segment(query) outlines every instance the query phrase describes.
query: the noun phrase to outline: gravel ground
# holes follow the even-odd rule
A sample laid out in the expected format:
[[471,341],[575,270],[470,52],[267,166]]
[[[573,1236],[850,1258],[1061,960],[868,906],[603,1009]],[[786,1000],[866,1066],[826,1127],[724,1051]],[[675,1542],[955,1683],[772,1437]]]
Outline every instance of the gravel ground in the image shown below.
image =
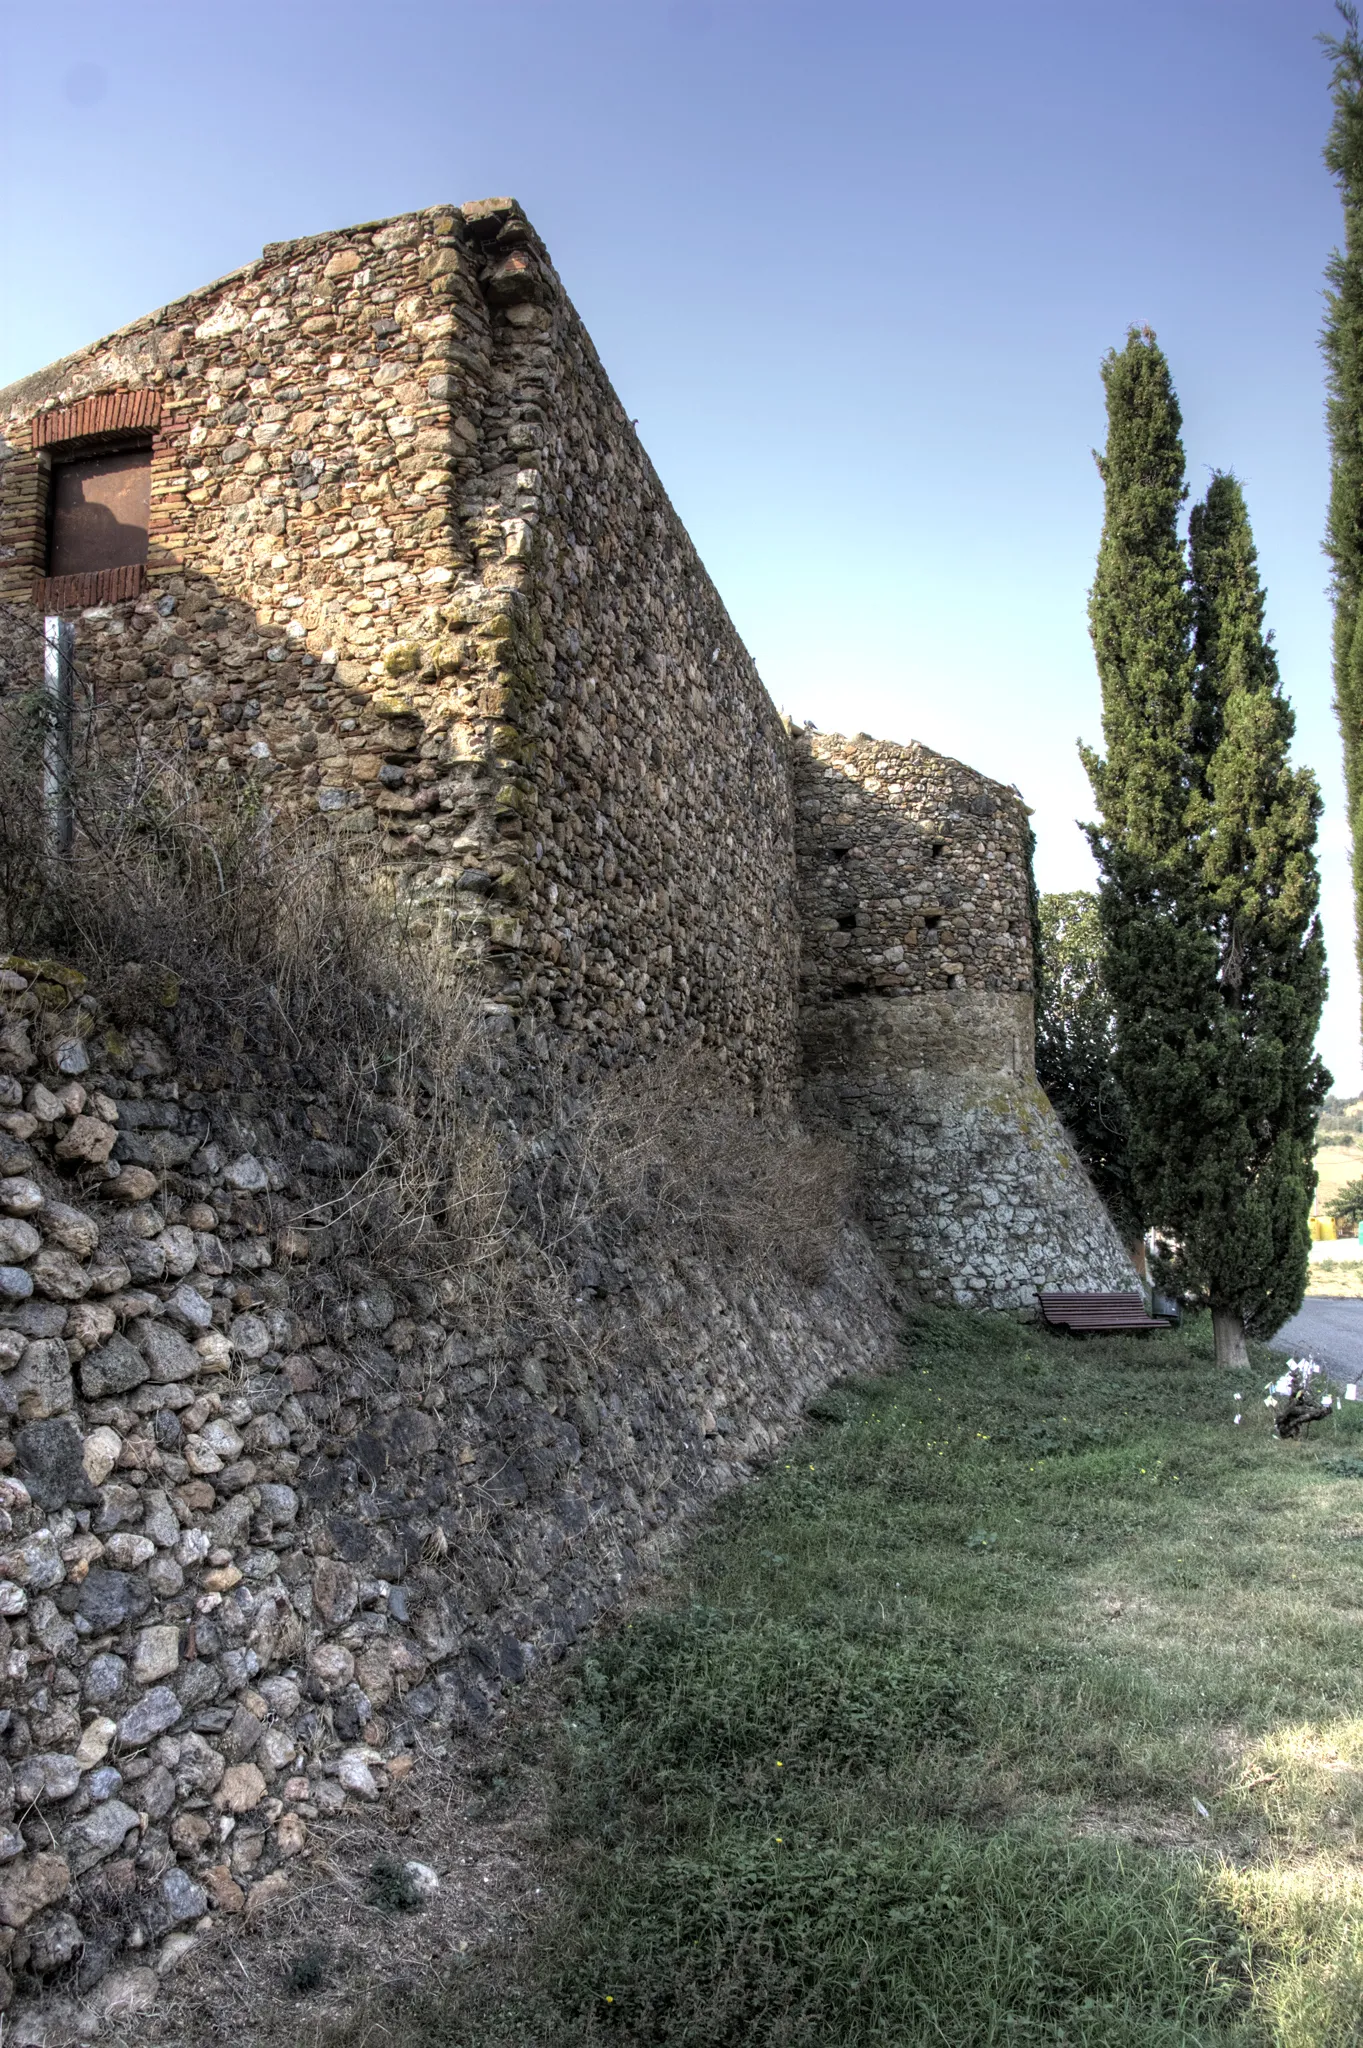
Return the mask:
[[[411,1797],[315,1828],[307,1852],[290,1865],[291,1889],[257,1924],[221,1917],[213,1933],[197,1938],[181,1964],[160,1983],[152,2011],[137,2003],[100,2027],[61,1989],[27,2006],[17,2029],[0,2022],[0,2048],[68,2048],[95,2039],[110,2048],[322,2048],[335,2029],[350,2025],[364,2041],[382,2042],[385,1990],[421,1981],[432,1971],[522,1930],[547,1902],[542,1862],[544,1784],[523,1759],[551,1693],[518,1700],[521,1742],[509,1741],[505,1708],[488,1736],[415,1774]],[[388,1911],[373,1898],[373,1866],[413,1858],[436,1872],[440,1889],[420,1911]],[[290,1983],[305,1958],[312,1966],[305,1990]]]

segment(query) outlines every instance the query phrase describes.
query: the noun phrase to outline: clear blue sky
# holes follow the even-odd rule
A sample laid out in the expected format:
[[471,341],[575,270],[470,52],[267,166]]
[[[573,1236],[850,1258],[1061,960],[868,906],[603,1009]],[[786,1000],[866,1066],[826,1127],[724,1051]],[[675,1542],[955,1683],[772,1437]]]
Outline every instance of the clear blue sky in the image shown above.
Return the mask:
[[472,7],[457,0],[277,0],[275,5],[59,4],[0,3],[4,304],[0,383],[249,260],[265,243],[437,202],[513,192],[539,227],[659,470],[780,705],[825,727],[920,739],[1018,785],[1035,810],[1041,887],[1083,886],[1091,871],[1075,820],[1090,813],[1074,740],[1098,737],[1098,695],[1084,619],[1102,506],[1090,452],[1104,432],[1098,362],[1133,322],[1153,325],[1170,357],[1185,414],[1190,480],[1232,466],[1245,481],[1304,760],[1318,771],[1328,800],[1322,846],[1333,992],[1322,1047],[1341,1087],[1362,1086],[1321,535],[1327,478],[1318,341],[1321,269],[1338,233],[1338,203],[1319,156],[1329,116],[1326,64],[1312,37],[1335,22],[1329,0],[838,0],[507,0]]

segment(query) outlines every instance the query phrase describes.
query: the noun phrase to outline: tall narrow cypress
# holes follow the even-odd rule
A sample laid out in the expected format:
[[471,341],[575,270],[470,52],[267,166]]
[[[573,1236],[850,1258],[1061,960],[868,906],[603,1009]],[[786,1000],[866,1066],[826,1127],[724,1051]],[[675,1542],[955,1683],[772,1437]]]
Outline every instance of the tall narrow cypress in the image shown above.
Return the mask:
[[1103,815],[1102,842],[1147,865],[1152,876],[1176,858],[1184,842],[1188,752],[1192,714],[1191,601],[1177,519],[1186,494],[1180,413],[1167,362],[1152,332],[1132,328],[1123,351],[1111,351],[1102,366],[1109,420],[1106,451],[1096,460],[1105,485],[1105,519],[1090,607],[1090,624],[1102,689],[1106,759],[1084,749],[1084,759]]
[[1363,44],[1360,40],[1357,8],[1347,0],[1338,6],[1346,28],[1340,39],[1321,38],[1332,60],[1334,116],[1324,154],[1339,189],[1344,213],[1344,240],[1327,265],[1327,315],[1322,337],[1328,377],[1327,421],[1331,453],[1331,483],[1326,540],[1335,610],[1333,648],[1335,707],[1341,731],[1346,798],[1352,843],[1356,946],[1363,962]]
[[1178,517],[1187,494],[1179,408],[1166,360],[1150,330],[1130,330],[1124,350],[1110,352],[1102,367],[1109,416],[1106,449],[1097,459],[1105,490],[1104,527],[1088,612],[1101,685],[1105,756],[1081,748],[1101,817],[1088,831],[1099,872],[1104,975],[1115,1021],[1114,1075],[1126,1113],[1126,1160],[1138,1228],[1161,1222],[1163,1130],[1183,1069],[1167,1057],[1165,1008],[1177,989],[1196,991],[1210,969],[1186,916],[1189,876],[1187,821],[1190,752],[1194,717],[1191,595]]
[[1128,1108],[1128,1158],[1138,1205],[1160,1240],[1163,1275],[1212,1310],[1219,1360],[1243,1363],[1246,1333],[1268,1336],[1299,1306],[1305,1284],[1314,1123],[1328,1081],[1313,1050],[1325,987],[1314,843],[1320,805],[1314,777],[1287,764],[1294,719],[1282,694],[1243,496],[1233,477],[1217,476],[1191,520],[1191,576],[1178,535],[1178,508],[1185,494],[1177,401],[1153,335],[1137,334],[1104,365],[1109,407],[1104,534],[1090,611],[1103,695],[1107,759],[1085,755],[1102,819],[1089,833],[1099,867],[1105,972],[1116,1022],[1115,1074]]
[[1168,1130],[1159,1212],[1175,1242],[1168,1261],[1183,1284],[1211,1304],[1219,1357],[1239,1363],[1246,1333],[1269,1334],[1298,1309],[1307,1276],[1315,1126],[1329,1080],[1314,1048],[1326,987],[1314,848],[1321,803],[1314,774],[1288,764],[1295,717],[1282,691],[1272,637],[1263,629],[1264,603],[1250,523],[1240,484],[1229,474],[1216,476],[1190,522],[1194,618],[1194,787],[1188,815],[1199,927],[1214,949],[1214,978],[1187,1035],[1190,1066],[1205,1076],[1206,1098],[1200,1123]]

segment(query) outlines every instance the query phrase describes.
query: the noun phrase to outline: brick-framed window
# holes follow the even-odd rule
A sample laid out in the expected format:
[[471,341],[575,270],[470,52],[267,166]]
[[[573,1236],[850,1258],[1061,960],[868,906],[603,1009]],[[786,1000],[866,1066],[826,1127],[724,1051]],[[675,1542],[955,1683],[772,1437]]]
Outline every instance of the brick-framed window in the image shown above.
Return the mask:
[[47,613],[137,597],[145,583],[150,515],[153,440],[161,420],[161,396],[152,390],[103,394],[68,408],[40,413],[31,422],[31,446],[48,458],[43,525],[43,572],[34,583],[34,601]]

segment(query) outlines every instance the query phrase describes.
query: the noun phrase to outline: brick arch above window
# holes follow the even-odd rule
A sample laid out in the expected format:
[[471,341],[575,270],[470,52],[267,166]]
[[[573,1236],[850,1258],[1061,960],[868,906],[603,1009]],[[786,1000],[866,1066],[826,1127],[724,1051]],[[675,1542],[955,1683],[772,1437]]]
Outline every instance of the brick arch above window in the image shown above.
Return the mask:
[[86,399],[73,406],[39,413],[30,421],[31,445],[34,451],[57,444],[116,433],[155,432],[161,424],[162,400],[159,391],[135,390],[102,394]]

